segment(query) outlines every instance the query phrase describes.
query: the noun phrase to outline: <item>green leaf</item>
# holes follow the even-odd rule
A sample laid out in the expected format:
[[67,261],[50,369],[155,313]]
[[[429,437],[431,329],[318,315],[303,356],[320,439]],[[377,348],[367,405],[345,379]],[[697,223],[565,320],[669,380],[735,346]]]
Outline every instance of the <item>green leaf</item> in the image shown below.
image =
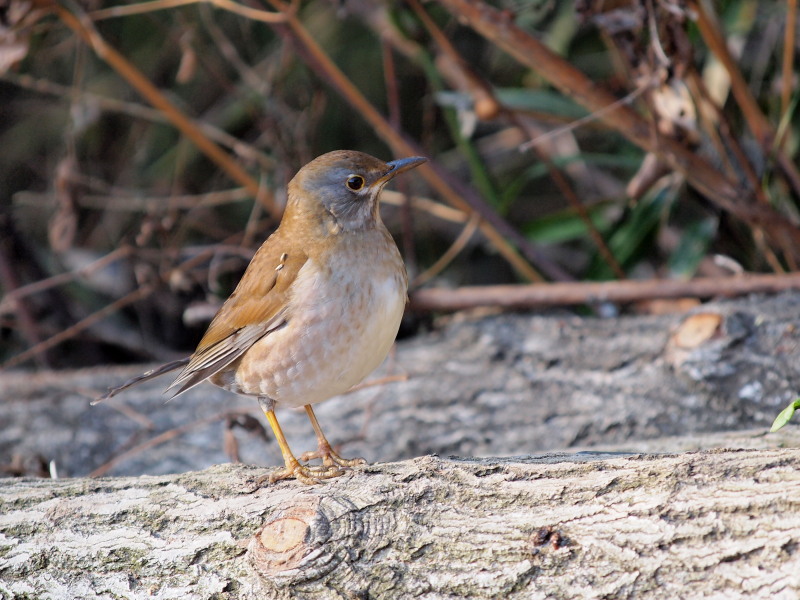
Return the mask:
[[587,111],[580,105],[556,91],[545,89],[515,88],[496,88],[495,93],[500,102],[506,106],[515,110],[522,110],[538,112],[574,119],[578,119],[587,115]]
[[[587,236],[587,226],[584,220],[576,214],[574,210],[569,209],[542,217],[531,223],[524,225],[523,230],[528,239],[540,244],[552,244],[568,242]],[[592,222],[600,231],[604,230],[608,225],[605,213],[608,207],[605,202],[587,208]]]
[[718,222],[716,218],[708,218],[688,225],[683,231],[678,245],[672,253],[668,261],[670,271],[674,277],[690,278],[694,275],[700,263],[706,255],[717,231]]
[[[612,233],[606,235],[606,241],[610,251],[623,268],[627,271],[646,255],[652,245],[651,239],[655,236],[659,226],[672,203],[676,192],[674,188],[664,188],[644,197],[631,208],[629,212]],[[614,278],[614,273],[597,252],[585,274],[587,279],[602,281]]]
[[791,403],[783,410],[779,414],[774,421],[770,429],[770,432],[775,432],[777,431],[787,424],[794,414],[797,409],[800,408],[800,397]]

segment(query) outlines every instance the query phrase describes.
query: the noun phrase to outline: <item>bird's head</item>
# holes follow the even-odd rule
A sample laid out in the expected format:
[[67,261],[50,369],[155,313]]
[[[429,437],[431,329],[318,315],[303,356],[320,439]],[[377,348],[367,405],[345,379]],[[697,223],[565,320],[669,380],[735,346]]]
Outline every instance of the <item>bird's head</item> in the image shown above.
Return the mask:
[[386,162],[360,152],[341,150],[324,154],[304,166],[289,183],[289,196],[286,212],[295,216],[320,219],[339,231],[353,231],[371,227],[380,223],[378,208],[378,197],[383,186],[396,176],[425,162],[425,158],[413,157]]

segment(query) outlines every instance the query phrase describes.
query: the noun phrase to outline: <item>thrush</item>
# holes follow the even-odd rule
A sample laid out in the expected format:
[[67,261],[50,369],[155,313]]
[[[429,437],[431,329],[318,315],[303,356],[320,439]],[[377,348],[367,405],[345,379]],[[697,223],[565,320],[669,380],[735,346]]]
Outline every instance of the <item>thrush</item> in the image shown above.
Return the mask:
[[[423,163],[425,158],[413,157],[387,162],[356,151],[335,151],[320,156],[303,167],[288,184],[288,201],[279,227],[258,249],[233,293],[217,312],[192,356],[157,368],[109,391],[102,401],[135,384],[180,367],[184,367],[167,391],[176,396],[206,380],[236,394],[256,397],[280,446],[285,466],[268,477],[271,482],[293,477],[307,484],[343,474],[344,469],[366,462],[362,459],[344,459],[335,453],[316,420],[312,405],[339,395],[360,382],[385,359],[395,339],[407,299],[407,277],[403,260],[379,213],[379,195],[384,185],[396,176]],[[318,450],[301,455],[299,460],[293,455],[274,412],[277,407],[304,407],[317,436]],[[319,458],[323,464],[313,466],[300,463]]]

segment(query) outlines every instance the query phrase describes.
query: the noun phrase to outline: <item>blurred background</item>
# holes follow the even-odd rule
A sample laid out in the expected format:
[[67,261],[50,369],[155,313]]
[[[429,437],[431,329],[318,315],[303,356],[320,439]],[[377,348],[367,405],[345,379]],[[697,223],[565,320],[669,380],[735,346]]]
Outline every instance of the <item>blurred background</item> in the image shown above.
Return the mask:
[[[498,2],[322,0],[296,2],[159,0],[137,3],[32,0],[0,3],[0,361],[3,368],[59,368],[172,359],[192,351],[216,309],[231,292],[253,252],[278,224],[288,181],[305,162],[333,149],[357,149],[385,159],[421,154],[431,161],[384,192],[383,215],[407,261],[413,289],[481,284],[720,277],[743,272],[781,273],[796,270],[800,253],[797,101],[798,97],[796,1],[759,2],[755,0],[708,2],[658,0]],[[403,327],[403,336],[428,323],[430,315],[418,313]]]

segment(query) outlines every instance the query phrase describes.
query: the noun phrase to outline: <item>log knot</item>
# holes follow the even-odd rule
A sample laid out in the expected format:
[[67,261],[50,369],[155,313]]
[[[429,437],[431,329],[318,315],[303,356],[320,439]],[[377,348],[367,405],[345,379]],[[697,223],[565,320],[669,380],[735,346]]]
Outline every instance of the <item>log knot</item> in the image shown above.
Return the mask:
[[326,576],[343,562],[350,562],[353,558],[363,533],[361,514],[351,502],[342,498],[308,495],[294,497],[290,502],[276,508],[248,543],[248,559],[260,576],[279,586],[292,585],[322,578]]

